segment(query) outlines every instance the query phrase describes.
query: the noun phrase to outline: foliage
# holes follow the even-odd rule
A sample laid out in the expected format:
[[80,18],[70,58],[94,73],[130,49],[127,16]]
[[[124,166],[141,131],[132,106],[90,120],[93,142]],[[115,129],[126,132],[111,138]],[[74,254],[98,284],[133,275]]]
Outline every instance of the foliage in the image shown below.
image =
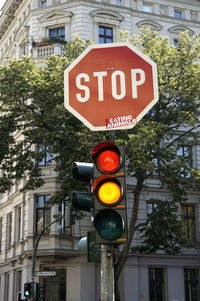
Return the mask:
[[140,246],[136,246],[132,248],[132,252],[137,253],[141,253],[150,254],[155,253],[159,250],[166,254],[171,255],[177,254],[181,252],[182,247],[195,247],[195,243],[193,246],[185,236],[183,226],[179,219],[177,219],[178,211],[177,204],[169,201],[157,200],[150,200],[150,202],[156,202],[157,206],[153,211],[147,218],[145,222],[140,224],[136,227],[138,232],[141,233],[142,244]]
[[[189,190],[193,189],[195,190],[199,189],[199,171],[192,167],[192,147],[196,144],[199,137],[199,104],[200,88],[199,83],[200,73],[199,61],[200,53],[200,45],[198,36],[190,37],[187,32],[180,34],[178,47],[171,45],[166,37],[158,36],[156,32],[151,31],[147,28],[143,28],[139,36],[130,36],[128,32],[119,32],[119,41],[128,41],[147,55],[157,63],[158,73],[159,101],[139,123],[134,129],[125,133],[117,141],[125,142],[128,161],[128,168],[129,176],[133,177],[136,184],[133,188],[133,209],[131,213],[131,217],[129,229],[129,234],[130,240],[128,245],[124,247],[116,267],[116,278],[118,278],[131,246],[131,242],[136,229],[140,230],[141,235],[144,240],[141,251],[144,252],[154,252],[165,249],[165,252],[171,253],[180,252],[182,245],[189,245],[182,233],[180,239],[179,235],[181,227],[180,221],[176,219],[174,209],[175,204],[185,201]],[[156,180],[157,188],[164,192],[168,191],[168,197],[172,198],[169,203],[164,197],[159,208],[159,214],[152,215],[152,220],[147,229],[144,224],[136,226],[141,191],[148,188],[147,183],[151,182],[150,179]],[[166,225],[173,236],[167,236],[166,244],[163,246],[158,235],[152,235],[158,230],[163,238],[167,233]],[[178,150],[183,146],[190,150],[188,156],[178,156]],[[164,213],[163,207],[165,208],[169,221],[174,223],[160,223]],[[169,246],[172,243],[174,247]]]
[[[11,60],[8,66],[0,66],[0,73],[1,109],[0,124],[1,142],[0,155],[1,165],[0,192],[4,192],[10,189],[15,180],[20,180],[26,173],[27,181],[24,190],[37,188],[44,184],[42,177],[42,169],[37,166],[36,162],[40,162],[45,155],[47,151],[53,154],[53,163],[56,163],[56,169],[58,173],[58,179],[62,180],[62,185],[61,189],[53,198],[58,201],[63,200],[70,189],[71,185],[69,179],[71,172],[71,163],[75,160],[89,157],[88,150],[101,139],[106,139],[103,134],[96,135],[87,129],[74,117],[64,108],[63,95],[64,71],[73,59],[73,55],[78,56],[88,44],[88,42],[84,43],[80,38],[76,37],[74,41],[67,44],[65,50],[67,55],[62,57],[57,57],[53,55],[47,59],[45,68],[38,67],[36,63],[30,58],[24,56],[22,60]],[[42,152],[38,153],[37,148],[38,144],[46,147]],[[21,136],[15,133],[21,133]]]

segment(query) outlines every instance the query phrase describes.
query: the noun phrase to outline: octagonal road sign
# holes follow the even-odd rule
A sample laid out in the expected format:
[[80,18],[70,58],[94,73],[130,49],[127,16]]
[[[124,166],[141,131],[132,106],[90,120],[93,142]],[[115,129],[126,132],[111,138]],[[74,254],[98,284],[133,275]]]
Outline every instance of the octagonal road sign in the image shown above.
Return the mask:
[[139,121],[152,107],[158,100],[157,69],[156,65],[152,60],[130,44],[126,43],[115,43],[109,44],[90,45],[65,71],[64,84],[65,107],[80,120],[90,129],[94,131],[122,129],[129,129],[135,126]]

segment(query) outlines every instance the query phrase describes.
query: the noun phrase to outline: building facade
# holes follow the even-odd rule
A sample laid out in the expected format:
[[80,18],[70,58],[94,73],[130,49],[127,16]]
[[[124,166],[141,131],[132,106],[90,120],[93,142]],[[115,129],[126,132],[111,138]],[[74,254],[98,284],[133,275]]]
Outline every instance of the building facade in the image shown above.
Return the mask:
[[[62,0],[7,0],[2,9],[2,13],[0,17],[0,64],[6,65],[9,58],[15,58],[19,59],[24,55],[32,56],[42,66],[45,58],[52,54],[62,55],[64,42],[73,40],[76,33],[84,40],[88,39],[98,43],[109,43],[116,42],[118,30],[126,30],[133,34],[139,34],[140,27],[144,25],[158,31],[160,35],[168,36],[170,43],[176,45],[181,32],[187,30],[191,35],[200,33],[200,2],[196,0],[187,1],[181,0],[174,1],[170,0],[147,1],[137,0],[72,0],[68,1]],[[48,164],[48,155],[40,164],[44,174],[45,185],[36,191],[20,192],[24,184],[25,179],[21,179],[10,191],[0,197],[0,301],[18,301],[24,298],[24,283],[30,281],[31,274],[33,250],[39,231],[53,219],[53,215],[59,212],[59,206],[48,207],[45,202],[54,192],[59,190],[59,184],[53,164]],[[36,281],[45,282],[46,290],[46,301],[100,301],[100,273],[98,264],[88,263],[84,254],[80,254],[77,250],[77,243],[81,237],[85,236],[91,225],[89,216],[71,227],[63,227],[58,223],[53,224],[43,236],[39,244],[36,263],[36,271],[56,271],[56,276],[35,278]],[[129,256],[120,279],[120,289],[123,301],[200,301],[200,249],[186,249],[181,256],[151,255]],[[200,242],[200,195],[198,191],[189,193],[188,200],[182,208],[182,215],[187,226],[188,238]],[[167,191],[159,189],[156,180],[150,181],[151,190],[143,192],[140,203],[139,214],[139,221],[144,220],[149,212],[153,210],[153,204],[148,201],[159,197],[165,199],[167,195]],[[200,145],[193,148],[193,162],[200,171]],[[129,178],[127,185],[130,189],[134,185]],[[130,193],[127,200],[131,200]],[[186,154],[186,149],[181,151]],[[139,239],[136,234],[135,240]]]

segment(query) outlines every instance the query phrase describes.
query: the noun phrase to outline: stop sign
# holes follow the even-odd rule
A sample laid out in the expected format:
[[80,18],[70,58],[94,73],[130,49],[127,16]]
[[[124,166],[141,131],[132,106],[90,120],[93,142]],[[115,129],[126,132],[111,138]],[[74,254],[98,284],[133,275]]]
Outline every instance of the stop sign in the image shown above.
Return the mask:
[[91,45],[65,70],[64,89],[65,87],[65,107],[89,128],[94,131],[122,129],[129,129],[135,126],[140,119],[145,115],[158,100],[157,70],[156,65],[152,60],[128,43],[115,43],[111,44]]

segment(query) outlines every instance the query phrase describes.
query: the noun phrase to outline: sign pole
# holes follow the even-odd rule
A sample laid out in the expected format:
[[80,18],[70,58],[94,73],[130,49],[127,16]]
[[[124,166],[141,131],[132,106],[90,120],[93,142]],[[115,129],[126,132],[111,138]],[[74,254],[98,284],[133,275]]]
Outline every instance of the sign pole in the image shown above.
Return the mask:
[[101,301],[115,301],[114,294],[114,274],[113,255],[113,249],[110,249],[108,250],[106,245],[101,245]]

